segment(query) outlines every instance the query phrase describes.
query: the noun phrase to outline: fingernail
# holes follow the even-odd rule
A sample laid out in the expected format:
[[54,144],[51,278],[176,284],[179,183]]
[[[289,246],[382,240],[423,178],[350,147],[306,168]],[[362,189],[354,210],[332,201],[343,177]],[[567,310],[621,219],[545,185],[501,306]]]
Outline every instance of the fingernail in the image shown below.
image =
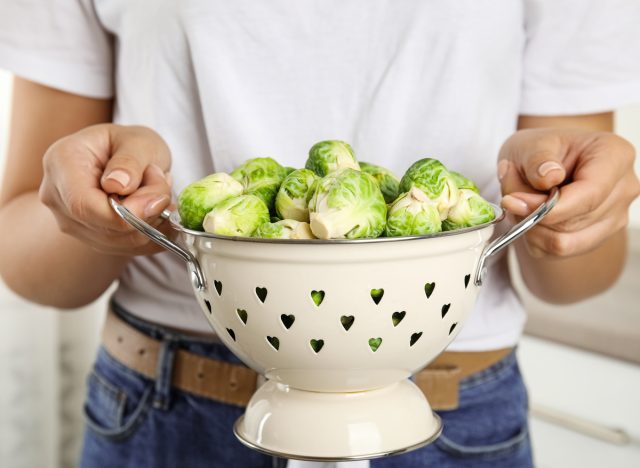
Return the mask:
[[164,195],[153,199],[152,201],[148,203],[144,210],[145,217],[150,217],[158,213],[158,207],[168,202],[168,196]]
[[502,160],[498,163],[497,168],[497,173],[499,180],[502,180],[508,171],[509,167],[509,161],[505,160]]
[[529,208],[526,202],[518,198],[511,195],[505,195],[503,198],[503,205],[510,205],[508,210],[517,215],[526,216],[529,212]]
[[165,178],[168,185],[171,186],[172,184],[172,176],[170,172],[165,172],[167,173],[164,173]]
[[545,177],[548,174],[553,171],[562,170],[564,170],[563,165],[562,167],[559,163],[552,161],[547,161],[543,163],[538,167],[538,173],[541,177]]
[[131,179],[128,173],[123,170],[117,169],[109,173],[103,180],[112,180],[120,184],[124,189],[128,185]]

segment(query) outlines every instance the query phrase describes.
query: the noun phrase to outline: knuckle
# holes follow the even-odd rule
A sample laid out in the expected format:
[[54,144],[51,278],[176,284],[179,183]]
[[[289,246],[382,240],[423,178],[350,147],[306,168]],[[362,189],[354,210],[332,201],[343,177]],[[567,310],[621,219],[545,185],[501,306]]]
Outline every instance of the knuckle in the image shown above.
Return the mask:
[[610,134],[610,138],[614,140],[611,143],[619,148],[618,154],[631,164],[635,160],[636,150],[632,143],[626,139],[614,134]]
[[574,231],[576,227],[580,224],[580,219],[576,217],[563,221],[557,223],[553,226],[554,230],[564,233],[566,233]]
[[87,218],[87,208],[86,203],[84,197],[74,193],[70,193],[67,197],[66,204],[68,210],[72,218],[79,221],[85,221]]
[[570,255],[572,250],[571,247],[571,241],[570,237],[566,234],[562,233],[552,233],[547,240],[546,247],[549,252],[554,255],[562,257]]
[[140,160],[140,156],[136,156],[132,154],[128,153],[119,153],[114,155],[110,161],[111,170],[117,168],[115,167],[142,172],[142,163]]
[[52,192],[49,188],[45,180],[44,180],[40,187],[38,193],[38,198],[41,203],[49,208],[52,208],[54,204],[54,197]]

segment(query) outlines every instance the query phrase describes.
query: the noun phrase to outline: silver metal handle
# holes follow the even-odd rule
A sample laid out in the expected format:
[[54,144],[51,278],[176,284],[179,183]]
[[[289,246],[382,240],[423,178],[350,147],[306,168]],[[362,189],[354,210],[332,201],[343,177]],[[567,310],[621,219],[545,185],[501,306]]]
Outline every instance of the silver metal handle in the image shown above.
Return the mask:
[[543,203],[531,214],[513,227],[505,234],[493,240],[490,244],[486,246],[481,255],[479,261],[476,271],[474,281],[477,286],[481,286],[484,277],[486,273],[486,265],[487,259],[502,250],[542,220],[545,215],[554,207],[558,200],[559,196],[559,191],[557,187],[553,187],[550,192],[547,200]]
[[[124,221],[161,246],[174,253],[187,263],[191,276],[193,286],[199,291],[204,291],[206,288],[206,282],[201,268],[197,259],[191,252],[172,241],[161,232],[133,214],[130,210],[120,203],[115,195],[111,195],[109,199],[111,206],[114,210]],[[170,212],[166,210],[160,215],[164,219],[168,219]]]

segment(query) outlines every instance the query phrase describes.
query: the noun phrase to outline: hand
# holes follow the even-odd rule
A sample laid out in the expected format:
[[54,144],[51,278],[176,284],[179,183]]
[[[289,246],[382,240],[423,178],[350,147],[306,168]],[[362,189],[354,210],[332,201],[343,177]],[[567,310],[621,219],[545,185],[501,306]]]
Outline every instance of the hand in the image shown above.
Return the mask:
[[108,194],[118,194],[126,197],[123,203],[137,216],[151,222],[162,229],[166,227],[158,216],[171,202],[171,182],[168,172],[171,162],[169,149],[160,136],[149,128],[104,124],[89,127],[58,141],[47,150],[43,160],[44,174],[39,193],[41,201],[52,210],[62,231],[83,241],[102,253],[122,255],[150,254],[162,249],[119,218],[109,205]]
[[640,193],[640,184],[634,172],[635,151],[632,145],[622,138],[611,133],[559,128],[543,128],[518,131],[505,142],[499,153],[498,172],[503,194],[502,205],[509,212],[520,217],[528,215],[546,199],[545,192],[555,185],[561,186],[559,202],[540,223],[525,235],[527,248],[531,256],[538,258],[548,255],[560,257],[579,255],[594,249],[615,233],[627,226],[629,205]]

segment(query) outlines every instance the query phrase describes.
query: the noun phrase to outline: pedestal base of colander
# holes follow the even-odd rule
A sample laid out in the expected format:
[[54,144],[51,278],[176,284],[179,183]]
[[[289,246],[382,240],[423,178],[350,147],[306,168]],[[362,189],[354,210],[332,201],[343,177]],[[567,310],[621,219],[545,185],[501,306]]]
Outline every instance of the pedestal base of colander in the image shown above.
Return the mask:
[[317,461],[342,461],[377,458],[410,451],[433,442],[440,434],[442,427],[441,420],[431,409],[423,394],[411,380],[404,380],[386,387],[367,391],[347,393],[329,393],[298,390],[269,380],[258,389],[250,401],[245,414],[235,424],[234,433],[242,443],[256,450],[278,457]]

